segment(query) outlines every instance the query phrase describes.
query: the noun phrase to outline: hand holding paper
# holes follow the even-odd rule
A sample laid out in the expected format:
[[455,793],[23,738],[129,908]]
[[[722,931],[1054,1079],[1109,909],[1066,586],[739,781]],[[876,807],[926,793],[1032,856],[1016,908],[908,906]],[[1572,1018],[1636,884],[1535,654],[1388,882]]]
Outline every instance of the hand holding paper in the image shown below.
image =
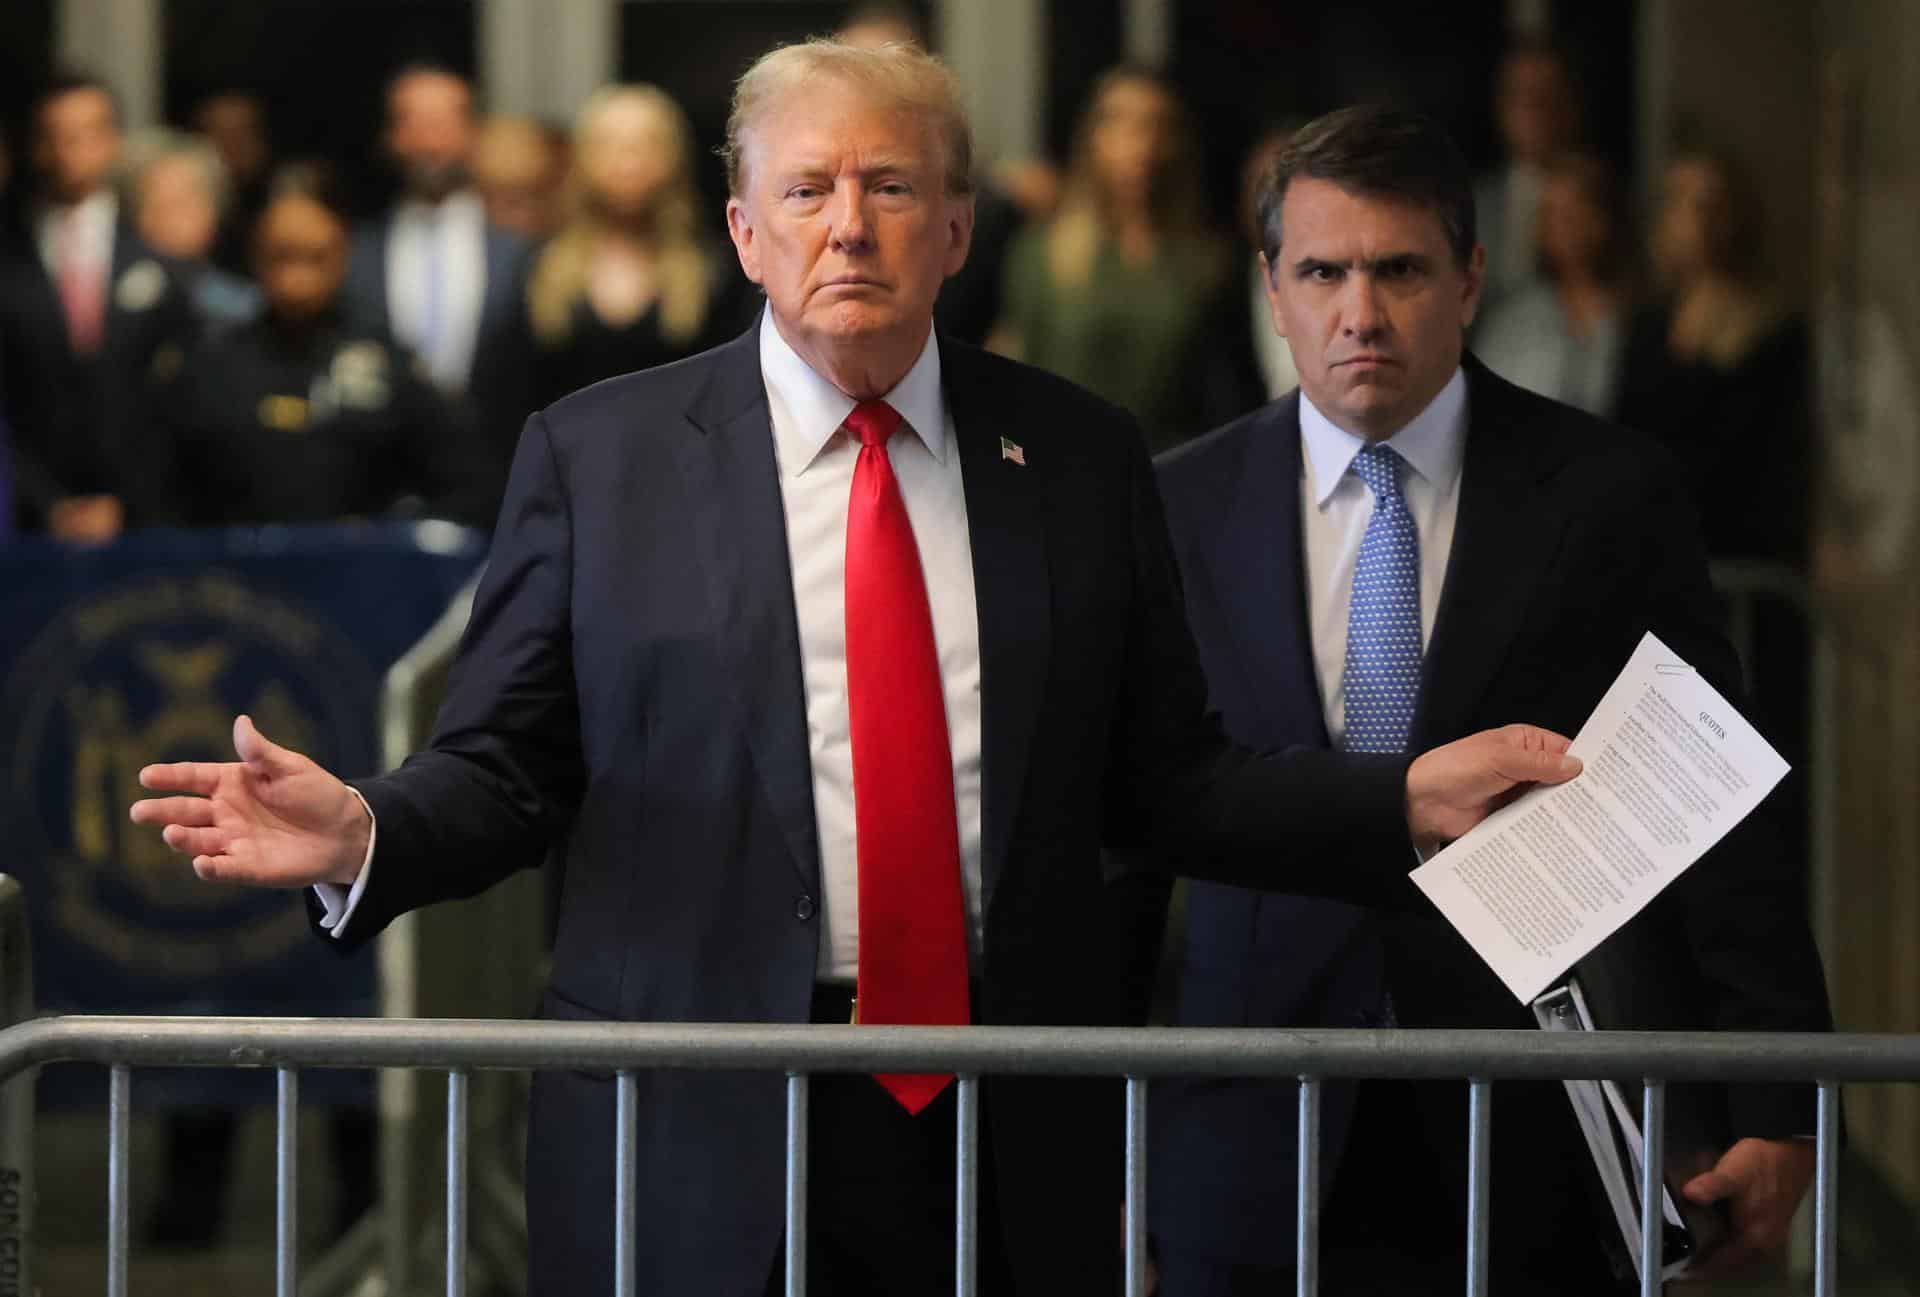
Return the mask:
[[1478,733],[1431,750],[1415,760],[1408,769],[1408,819],[1415,845],[1424,849],[1460,837],[1517,790],[1533,784],[1558,784],[1574,777],[1582,768],[1579,760],[1566,756],[1569,739],[1539,727],[1518,724]]
[[1751,811],[1786,773],[1788,766],[1728,701],[1653,635],[1648,633],[1568,750],[1586,764],[1582,777],[1555,787],[1534,789],[1494,813],[1410,876],[1522,1002],[1532,1001],[1557,977],[1630,919]]

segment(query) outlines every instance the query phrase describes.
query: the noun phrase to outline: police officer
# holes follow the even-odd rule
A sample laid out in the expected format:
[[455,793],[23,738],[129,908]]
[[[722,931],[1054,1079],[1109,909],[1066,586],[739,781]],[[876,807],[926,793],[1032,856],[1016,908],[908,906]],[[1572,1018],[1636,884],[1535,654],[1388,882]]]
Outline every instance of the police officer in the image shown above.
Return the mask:
[[279,177],[254,235],[254,264],[266,307],[257,320],[204,341],[189,358],[174,392],[176,474],[188,521],[201,525],[324,521],[357,517],[426,515],[485,525],[490,504],[489,461],[402,349],[382,332],[347,323],[339,300],[348,265],[349,225],[323,172],[303,165]]

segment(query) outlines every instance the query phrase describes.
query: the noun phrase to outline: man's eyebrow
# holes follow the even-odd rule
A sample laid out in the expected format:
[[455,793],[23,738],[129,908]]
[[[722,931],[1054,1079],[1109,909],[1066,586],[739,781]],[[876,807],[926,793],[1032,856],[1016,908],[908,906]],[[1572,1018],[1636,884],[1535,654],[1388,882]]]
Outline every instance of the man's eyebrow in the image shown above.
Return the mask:
[[1413,251],[1386,253],[1378,256],[1355,258],[1332,258],[1304,255],[1291,264],[1295,273],[1323,268],[1329,268],[1347,271],[1358,267],[1363,270],[1375,270],[1385,265],[1394,264],[1421,267],[1431,264],[1432,258],[1425,253]]

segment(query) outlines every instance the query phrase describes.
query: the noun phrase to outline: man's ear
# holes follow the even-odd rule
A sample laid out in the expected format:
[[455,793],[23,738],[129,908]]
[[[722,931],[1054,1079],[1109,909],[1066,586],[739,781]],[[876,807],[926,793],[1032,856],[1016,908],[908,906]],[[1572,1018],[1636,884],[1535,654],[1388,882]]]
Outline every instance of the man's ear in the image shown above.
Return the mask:
[[950,199],[948,217],[949,244],[945,261],[945,275],[950,278],[962,268],[970,251],[975,219],[975,201],[973,195],[968,195],[962,199]]
[[1471,327],[1480,306],[1485,282],[1487,256],[1484,245],[1476,243],[1470,256],[1464,273],[1465,289],[1462,301],[1462,329]]
[[762,284],[760,257],[754,229],[744,203],[738,197],[727,200],[726,217],[729,236],[734,246],[744,274],[751,282]]
[[1276,335],[1284,340],[1288,336],[1280,306],[1279,294],[1276,287],[1274,270],[1264,251],[1258,254],[1258,263],[1261,276],[1262,287],[1269,309],[1270,321]]

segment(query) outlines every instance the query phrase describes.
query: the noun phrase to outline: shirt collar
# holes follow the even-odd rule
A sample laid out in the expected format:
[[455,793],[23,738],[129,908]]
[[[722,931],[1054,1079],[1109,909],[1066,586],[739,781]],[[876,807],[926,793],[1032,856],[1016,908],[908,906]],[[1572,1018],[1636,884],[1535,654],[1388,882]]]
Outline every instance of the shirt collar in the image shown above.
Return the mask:
[[469,221],[484,215],[484,206],[477,191],[470,189],[458,189],[436,203],[414,198],[403,199],[397,206],[396,213],[401,220],[413,222],[454,220]]
[[[762,314],[759,341],[761,368],[771,402],[787,416],[773,421],[781,468],[792,477],[805,472],[828,446],[857,403],[816,372],[794,351],[774,324],[770,308]],[[935,335],[931,330],[921,354],[900,382],[882,397],[895,408],[936,461],[944,461],[946,423],[939,352]]]
[[55,231],[69,219],[75,220],[86,234],[96,236],[102,231],[111,231],[117,221],[118,213],[117,197],[111,189],[103,189],[93,193],[73,206],[65,207],[49,203],[41,207],[41,221],[43,229]]
[[[1467,395],[1463,369],[1458,368],[1427,407],[1384,444],[1392,447],[1427,483],[1442,491],[1449,489],[1458,475],[1464,455]],[[1303,449],[1313,478],[1315,504],[1323,507],[1346,474],[1356,456],[1368,444],[1365,439],[1338,427],[1315,407],[1303,390],[1300,396],[1300,423]]]

